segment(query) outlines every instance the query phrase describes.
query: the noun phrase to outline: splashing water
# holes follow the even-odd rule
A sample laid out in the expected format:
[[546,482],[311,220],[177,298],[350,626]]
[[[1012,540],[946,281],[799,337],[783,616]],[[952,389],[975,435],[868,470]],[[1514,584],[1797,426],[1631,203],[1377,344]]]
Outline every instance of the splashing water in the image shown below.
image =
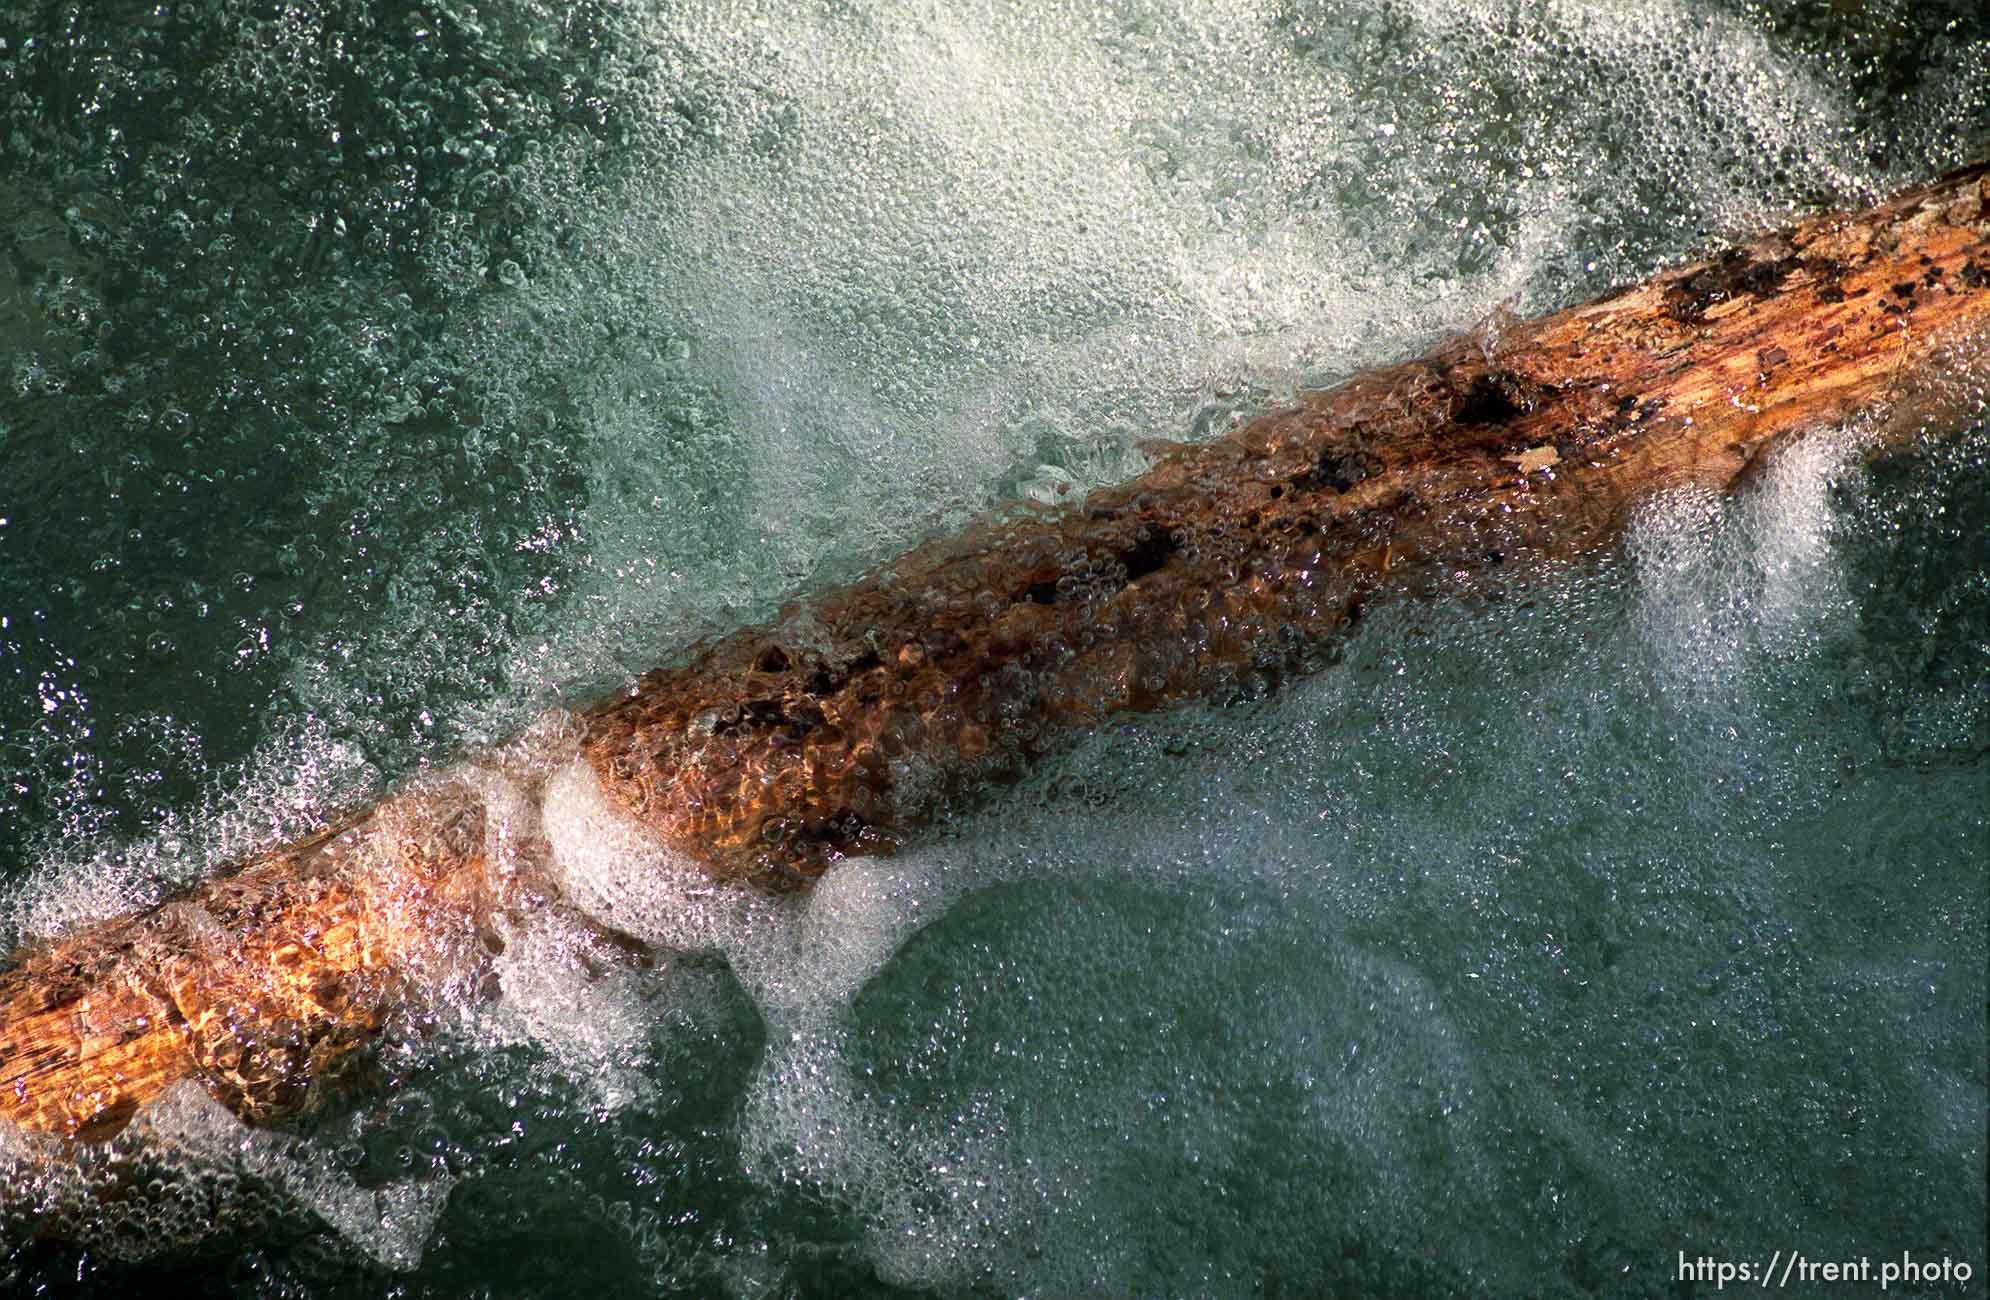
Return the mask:
[[[1852,203],[1981,151],[1990,108],[1990,28],[1972,6],[1796,3],[679,4],[107,7],[61,20],[0,7],[0,715],[0,854],[15,937],[133,908],[487,741],[1010,498],[1061,499],[1137,470],[1145,437],[1211,437],[1266,402],[1481,323],[1582,298],[1817,199]],[[58,1177],[1,1148],[14,1192],[95,1224],[94,1254],[14,1238],[7,1287],[320,1294],[406,1285],[425,1293],[1672,1294],[1677,1256],[1944,1254],[1984,1267],[1983,853],[1990,740],[1990,433],[1977,432],[1874,469],[1828,439],[1781,456],[1739,497],[1654,500],[1617,557],[1506,603],[1393,610],[1370,621],[1329,670],[1274,699],[1109,727],[894,860],[848,862],[804,900],[745,898],[705,889],[619,824],[553,736],[520,749],[569,898],[669,955],[638,971],[557,919],[508,938],[494,1002],[441,1006],[386,1046],[373,1086],[288,1133],[253,1135],[180,1095],[119,1144]],[[108,1196],[158,1180],[152,1214]]]

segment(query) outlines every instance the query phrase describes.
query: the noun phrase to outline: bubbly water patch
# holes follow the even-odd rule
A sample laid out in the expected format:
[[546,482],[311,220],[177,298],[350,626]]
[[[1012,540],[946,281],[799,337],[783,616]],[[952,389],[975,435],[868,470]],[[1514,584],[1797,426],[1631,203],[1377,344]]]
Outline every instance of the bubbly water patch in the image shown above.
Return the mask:
[[[1267,1274],[1301,1290],[1617,1290],[1670,1257],[1680,1231],[1721,1242],[1797,1230],[1854,1251],[1876,1206],[1900,1201],[1934,1239],[1966,1241],[1980,1197],[1950,1195],[1983,1145],[1973,1041],[1982,1024],[1972,963],[1982,952],[1980,768],[1934,777],[1878,764],[1846,680],[1872,627],[1846,559],[1891,527],[1842,509],[1863,479],[1830,450],[1771,463],[1744,496],[1651,514],[1624,560],[1548,582],[1512,604],[1380,610],[1334,669],[1250,710],[1197,710],[1101,731],[900,867],[885,887],[860,881],[847,964],[829,946],[811,959],[828,997],[768,1004],[769,1048],[742,1115],[751,1171],[771,1188],[819,1188],[862,1213],[869,1257],[894,1284],[953,1289],[1236,1293]],[[1846,1144],[1861,1174],[1821,1197],[1773,1134]],[[870,970],[880,944],[897,943],[889,960],[848,997],[840,969]],[[1941,811],[1902,820],[1903,799]]]
[[1853,602],[1835,547],[1836,513],[1832,497],[1838,483],[1846,476],[1859,449],[1859,439],[1852,430],[1821,433],[1769,456],[1760,479],[1738,499],[1744,527],[1753,539],[1753,567],[1759,575],[1753,599],[1759,632],[1768,651],[1795,654],[1842,637],[1852,630]]
[[581,1088],[592,1107],[614,1110],[654,1104],[656,1095],[648,1046],[659,1013],[665,978],[619,961],[575,921],[556,914],[538,918],[508,935],[504,951],[493,964],[501,995],[495,1005],[477,1016],[472,1029],[484,1048],[527,1043],[546,1053],[557,1069]]
[[[1800,72],[1762,29],[1705,4],[1673,2],[1628,7],[1595,0],[1560,0],[1546,5],[1484,0],[1454,5],[1417,0],[1407,7],[1431,45],[1473,68],[1505,59],[1501,90],[1511,87],[1549,146],[1543,159],[1524,146],[1507,158],[1482,161],[1497,176],[1536,172],[1544,189],[1575,188],[1576,194],[1553,196],[1587,214],[1598,184],[1621,183],[1643,198],[1661,185],[1685,191],[1675,202],[1710,229],[1741,229],[1761,219],[1765,173],[1786,193],[1851,193],[1869,190],[1871,160],[1860,158],[1849,132],[1850,107],[1825,84]],[[1542,105],[1552,95],[1586,106],[1589,113],[1559,120]],[[1585,154],[1624,151],[1601,167]],[[1720,77],[1699,76],[1698,71],[1722,68]]]
[[1723,698],[1757,652],[1794,657],[1813,653],[1850,633],[1854,606],[1833,547],[1835,485],[1848,469],[1859,440],[1849,431],[1838,431],[1771,454],[1748,485],[1732,497],[1691,487],[1660,493],[1642,505],[1626,539],[1640,582],[1639,623],[1653,669],[1684,689]]
[[751,891],[717,885],[691,861],[665,847],[606,796],[585,762],[575,760],[551,774],[545,786],[541,816],[564,899],[593,919],[655,947],[688,951],[718,949],[733,955],[777,948],[787,926],[781,903]]
[[[1266,399],[1494,317],[1585,296],[1820,192],[1855,197],[1961,159],[1990,119],[1990,42],[1975,19],[1919,16],[1901,3],[1384,3],[881,6],[260,6],[225,1],[45,32],[0,52],[0,97],[21,182],[0,197],[0,430],[14,474],[0,500],[0,567],[1,852],[45,864],[13,913],[32,928],[73,926],[305,828],[322,810],[523,723],[554,694],[589,694],[1003,498],[1062,499],[1139,466],[1142,437],[1210,437]],[[575,896],[654,943],[698,951],[668,981],[575,965],[588,944],[565,928],[518,935],[487,1030],[498,1044],[444,1100],[490,1168],[459,1189],[418,1288],[631,1286],[650,1269],[680,1292],[866,1289],[882,1274],[941,1288],[1386,1291],[1622,1293],[1689,1237],[1741,1257],[1776,1239],[1870,1252],[1876,1212],[1980,1254],[1985,673],[1982,435],[1832,503],[1798,465],[1620,565],[1495,607],[1381,610],[1334,670],[1272,702],[1107,728],[914,855],[850,868],[807,902],[722,904],[564,771],[544,825]],[[210,1201],[180,1201],[160,1242],[211,1229]],[[152,818],[225,789],[240,811]]]
[[43,856],[43,869],[10,882],[0,896],[0,930],[13,942],[66,935],[88,924],[152,904],[258,852],[299,838],[375,797],[381,775],[358,747],[335,735],[322,718],[302,717],[273,726],[269,740],[248,760],[232,767],[233,782],[217,783],[192,807],[165,811],[152,834],[131,843],[107,845],[95,837],[72,837]]
[[351,1247],[384,1267],[403,1271],[416,1268],[456,1180],[445,1170],[364,1188],[336,1166],[335,1152],[322,1143],[249,1128],[193,1083],[181,1082],[144,1108],[130,1126],[109,1143],[68,1150],[48,1139],[25,1137],[11,1125],[0,1125],[0,1166],[6,1169],[10,1214],[25,1211],[37,1230],[49,1230],[120,1259],[135,1260],[200,1243],[220,1230],[255,1231],[282,1214],[301,1208],[320,1219]]
[[[0,492],[0,674],[11,685],[0,718],[9,779],[0,789],[0,861],[18,870],[77,829],[99,836],[145,837],[165,805],[187,806],[262,741],[271,716],[319,716],[390,776],[480,736],[478,706],[506,693],[502,649],[558,581],[562,557],[517,543],[565,514],[584,484],[557,413],[509,423],[477,382],[486,359],[464,353],[452,322],[488,291],[481,276],[548,238],[565,200],[516,184],[535,149],[599,138],[601,101],[623,97],[614,18],[597,6],[406,9],[388,15],[342,0],[299,12],[224,0],[192,9],[88,12],[61,34],[11,10],[0,78],[11,179],[0,223],[0,430],[13,472]],[[168,714],[200,741],[189,761],[159,761],[127,722]],[[501,731],[520,705],[492,706]]]
[[0,1165],[9,1194],[7,1210],[24,1235],[42,1230],[72,1241],[85,1241],[112,1259],[135,1259],[192,1245],[216,1232],[257,1226],[270,1218],[279,1200],[214,1160],[176,1161],[169,1152],[159,1159],[141,1135],[148,1116],[142,1111],[138,1121],[107,1145],[88,1145],[69,1153],[48,1138],[26,1136],[11,1124],[0,1124]]
[[389,1268],[410,1270],[420,1263],[423,1251],[455,1180],[445,1172],[403,1180],[378,1188],[363,1188],[332,1165],[331,1152],[316,1144],[249,1129],[195,1085],[182,1082],[148,1108],[147,1135],[151,1140],[184,1150],[193,1162],[233,1169],[319,1216],[347,1242]]
[[770,971],[772,978],[760,991],[763,1001],[784,1019],[846,1004],[891,958],[908,936],[939,915],[962,884],[944,877],[943,868],[922,854],[895,859],[853,859],[845,861],[811,891],[779,964]]
[[[650,164],[604,184],[579,142],[538,150],[514,174],[522,191],[571,203],[572,220],[531,280],[485,298],[459,323],[493,410],[527,414],[548,382],[588,418],[587,507],[541,535],[578,568],[566,589],[585,618],[523,637],[512,657],[515,680],[610,682],[691,636],[764,614],[794,586],[842,577],[1007,495],[1059,501],[1138,469],[1140,439],[1217,433],[1257,401],[1420,346],[1504,306],[1535,310],[1637,275],[1717,232],[1755,225],[1801,194],[1871,194],[1882,176],[1850,136],[1858,106],[1759,26],[1691,4],[1180,6],[802,10],[725,0],[653,17],[651,83],[629,100],[630,151]],[[486,432],[516,438],[510,413]]]
[[[1083,882],[1084,866],[1078,883],[1004,886],[969,895],[899,951],[834,1028],[776,1038],[748,1111],[767,1176],[828,1184],[866,1211],[870,1248],[887,1278],[904,1286],[986,1285],[1063,1293],[1234,1290],[1276,1243],[1366,1234],[1402,1254],[1396,1276],[1415,1275],[1425,1233],[1452,1240],[1447,1256],[1484,1257],[1498,1216],[1489,1198],[1495,1180],[1475,1132],[1485,1123],[1474,1068],[1425,983],[1413,973],[1299,924],[1266,926],[1258,914],[1222,930],[1223,903]],[[1230,1202],[1241,1183],[1282,1188],[1275,1201]],[[1212,1021],[1205,995],[1221,989],[1225,1009]],[[1445,1223],[1477,1222],[1454,1238]]]
[[1990,1093],[1982,1080],[1968,1078],[1961,1069],[1931,1071],[1918,1081],[1921,1093],[1919,1101],[1925,1112],[1924,1125],[1930,1136],[1932,1145],[1955,1153],[1959,1165],[1981,1164],[1990,1148]]

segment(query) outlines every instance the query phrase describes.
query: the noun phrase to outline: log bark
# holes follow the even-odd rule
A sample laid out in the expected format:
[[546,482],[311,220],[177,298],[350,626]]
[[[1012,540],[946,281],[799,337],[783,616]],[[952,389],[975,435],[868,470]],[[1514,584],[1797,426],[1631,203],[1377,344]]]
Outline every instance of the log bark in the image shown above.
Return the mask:
[[[856,585],[787,607],[776,620],[695,649],[574,719],[566,749],[649,837],[717,878],[783,888],[807,883],[844,855],[888,851],[942,808],[1100,719],[1214,693],[1261,690],[1308,666],[1377,599],[1496,585],[1609,544],[1638,500],[1666,485],[1732,486],[1767,448],[1864,415],[1880,444],[1980,411],[1982,364],[1990,352],[1990,166],[1976,165],[1858,213],[1818,216],[1648,282],[1530,322],[1494,319],[1423,356],[1311,393],[1213,443],[1168,449],[1146,474],[1062,509],[1005,511],[915,550]],[[103,1138],[174,1081],[195,1078],[249,1122],[280,1120],[312,1105],[401,1007],[453,984],[475,991],[510,919],[559,903],[544,844],[528,832],[540,790],[523,770],[508,784],[473,766],[399,795],[345,824],[263,856],[175,901],[22,950],[0,980],[0,1113],[24,1129],[79,1139]]]

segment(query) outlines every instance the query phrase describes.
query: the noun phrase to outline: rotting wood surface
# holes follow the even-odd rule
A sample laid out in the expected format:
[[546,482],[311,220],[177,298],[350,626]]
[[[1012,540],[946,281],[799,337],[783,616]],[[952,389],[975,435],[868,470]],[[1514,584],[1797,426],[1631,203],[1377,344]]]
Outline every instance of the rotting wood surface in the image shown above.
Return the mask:
[[[1861,416],[1881,443],[1960,422],[1983,409],[1982,364],[1990,352],[1990,167],[1978,164],[1859,213],[1819,216],[1697,264],[1531,322],[1493,321],[1416,360],[1368,372],[1206,444],[1171,449],[1144,475],[1061,509],[1008,512],[916,549],[859,583],[787,608],[777,620],[701,647],[575,719],[576,749],[609,799],[665,846],[718,879],[804,885],[845,854],[886,852],[953,798],[1012,772],[1064,736],[1106,717],[1234,689],[1257,690],[1306,667],[1376,599],[1483,588],[1609,543],[1641,497],[1671,485],[1732,486],[1765,448]],[[475,996],[512,920],[562,903],[534,819],[538,787],[471,766],[386,800],[350,823],[265,855],[176,900],[23,949],[0,980],[0,1113],[26,1130],[86,1140],[116,1133],[147,1100],[191,1077],[248,1122],[274,1122],[308,1108],[402,1008],[454,987]]]

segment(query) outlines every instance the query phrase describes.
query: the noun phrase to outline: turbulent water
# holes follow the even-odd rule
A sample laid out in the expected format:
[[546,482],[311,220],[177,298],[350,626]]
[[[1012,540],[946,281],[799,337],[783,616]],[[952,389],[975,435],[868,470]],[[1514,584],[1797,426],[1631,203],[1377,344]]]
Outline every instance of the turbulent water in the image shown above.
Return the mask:
[[[0,4],[0,857],[9,941],[141,905],[351,805],[1008,499],[1053,500],[1138,470],[1144,437],[1206,437],[1291,389],[1395,358],[1492,315],[1571,302],[1812,203],[1855,203],[1984,151],[1990,111],[1990,22],[1973,2],[982,3]],[[87,1219],[75,1196],[142,1167],[152,1196],[98,1210],[83,1248],[10,1224],[0,1290],[271,1295],[1682,1295],[1678,1258],[1951,1259],[1974,1273],[1920,1294],[1984,1294],[1986,848],[1990,823],[1990,432],[1867,467],[1828,440],[1783,457],[1741,497],[1655,500],[1616,555],[1502,604],[1406,608],[1370,621],[1328,671],[1272,699],[1106,728],[895,859],[846,863],[807,900],[688,900],[657,894],[582,782],[556,776],[546,821],[564,869],[607,913],[675,953],[663,973],[586,975],[555,928],[513,936],[495,1003],[437,1009],[435,1032],[389,1044],[370,1087],[294,1130],[251,1135],[195,1093],[169,1097],[125,1149],[0,1190]]]

